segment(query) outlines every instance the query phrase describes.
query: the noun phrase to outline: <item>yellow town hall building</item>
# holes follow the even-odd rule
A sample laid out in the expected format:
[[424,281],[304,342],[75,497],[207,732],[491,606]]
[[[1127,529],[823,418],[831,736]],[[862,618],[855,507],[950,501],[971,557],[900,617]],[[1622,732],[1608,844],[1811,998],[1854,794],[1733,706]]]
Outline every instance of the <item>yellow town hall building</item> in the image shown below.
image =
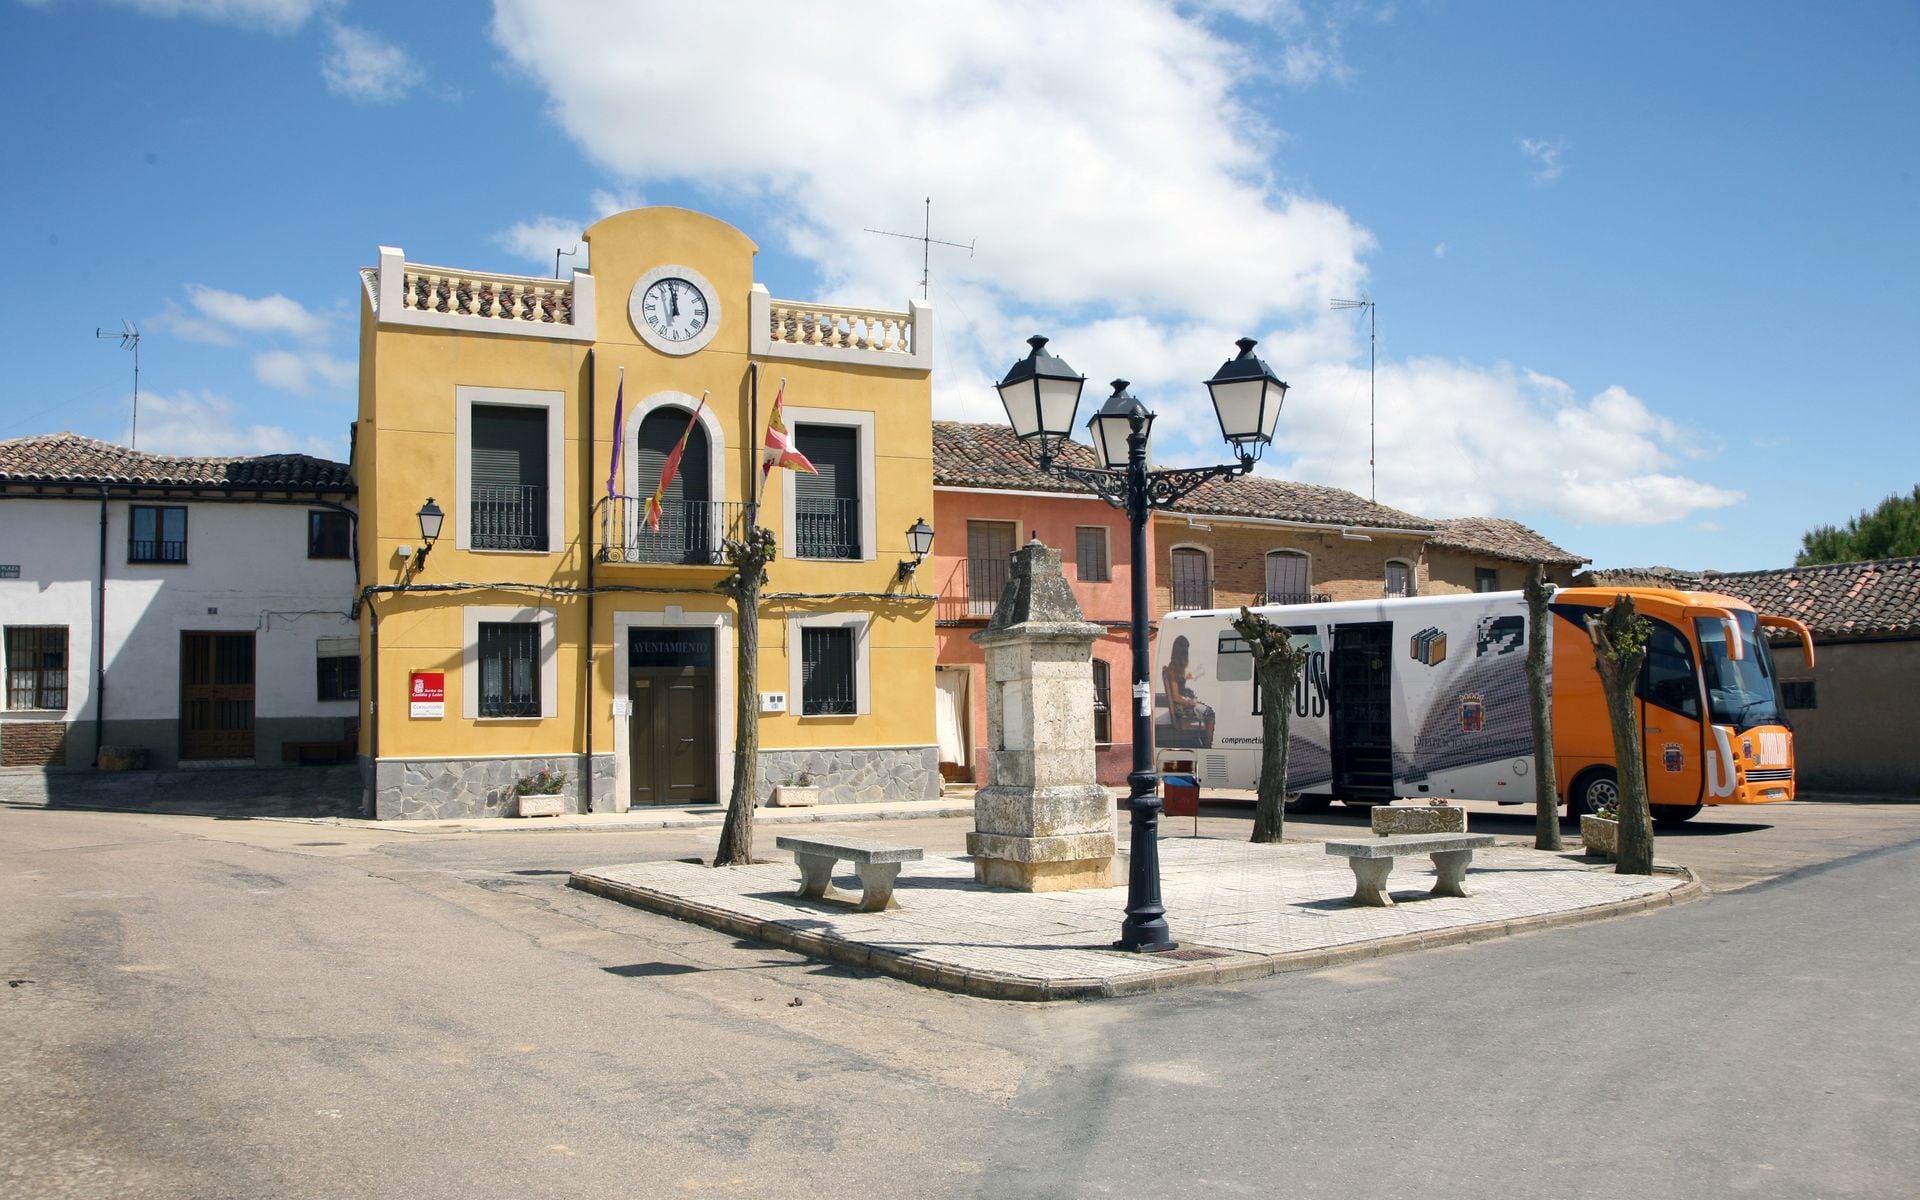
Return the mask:
[[[761,792],[805,775],[825,802],[936,797],[939,785],[934,719],[935,607],[910,565],[909,528],[932,515],[931,310],[919,301],[895,312],[776,300],[753,279],[755,244],[730,225],[683,209],[649,208],[612,215],[586,231],[592,266],[565,281],[418,265],[387,246],[363,276],[360,400],[353,450],[360,491],[359,616],[364,655],[359,751],[369,812],[383,818],[511,814],[516,783],[561,774],[564,812],[623,811],[633,804],[727,802],[739,705],[757,713]],[[723,539],[742,533],[757,497],[759,523],[777,543],[759,616],[757,694],[737,695],[734,602],[721,591]],[[818,472],[761,471],[764,430],[778,394],[790,435]],[[686,439],[655,530],[642,517],[671,452]]]

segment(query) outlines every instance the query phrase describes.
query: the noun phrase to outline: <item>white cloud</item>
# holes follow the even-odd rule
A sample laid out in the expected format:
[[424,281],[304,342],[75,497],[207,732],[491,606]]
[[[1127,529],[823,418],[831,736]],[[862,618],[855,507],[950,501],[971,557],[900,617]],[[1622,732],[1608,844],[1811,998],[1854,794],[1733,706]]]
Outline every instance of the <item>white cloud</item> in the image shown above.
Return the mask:
[[1534,163],[1533,178],[1537,183],[1548,183],[1557,179],[1564,173],[1565,165],[1562,160],[1569,143],[1562,137],[1549,138],[1521,138],[1519,143],[1524,155]]
[[255,298],[194,283],[186,286],[190,312],[170,300],[153,322],[154,326],[188,340],[222,345],[233,344],[239,335],[284,334],[307,340],[325,335],[329,321],[281,293]]
[[328,30],[330,47],[321,64],[323,78],[329,91],[358,101],[383,102],[400,99],[424,78],[422,70],[405,49],[363,28],[335,22]]
[[[1505,366],[1489,369],[1435,358],[1380,366],[1376,389],[1379,500],[1418,514],[1449,516],[1545,512],[1566,520],[1597,524],[1646,525],[1680,520],[1702,510],[1727,507],[1743,500],[1744,494],[1682,476],[1670,468],[1689,451],[1692,435],[1620,387],[1610,387],[1582,403],[1562,380]],[[1282,442],[1294,455],[1287,475],[1367,493],[1368,382],[1365,368],[1338,364],[1313,367],[1283,414]]]
[[1371,237],[1335,206],[1272,183],[1265,154],[1276,136],[1240,101],[1246,50],[1166,7],[1140,0],[1068,4],[1037,12],[1010,0],[968,5],[912,5],[850,38],[833,23],[791,5],[652,7],[500,0],[492,29],[497,43],[547,92],[554,117],[593,159],[623,178],[641,181],[691,180],[712,189],[762,194],[779,204],[778,237],[820,263],[832,289],[866,297],[905,294],[918,274],[916,247],[862,233],[863,228],[918,228],[921,198],[930,194],[948,237],[978,240],[979,254],[936,267],[942,284],[973,283],[999,306],[1030,310],[1073,307],[1096,295],[1124,311],[1260,315],[1309,307],[1357,282]]
[[1447,255],[1448,251],[1448,247],[1447,243],[1443,241],[1435,245],[1432,252],[1434,257],[1444,259]]
[[[636,3],[496,0],[493,39],[545,94],[553,118],[590,158],[628,185],[680,184],[771,215],[751,235],[815,267],[817,299],[893,307],[917,292],[921,247],[864,229],[919,230],[924,196],[934,197],[933,237],[977,244],[975,255],[935,248],[932,266],[940,361],[934,380],[936,413],[954,419],[1003,420],[991,387],[1037,331],[1089,378],[1085,416],[1120,373],[1159,414],[1155,452],[1162,462],[1217,462],[1223,452],[1202,382],[1231,354],[1234,337],[1259,336],[1261,354],[1295,387],[1268,470],[1368,492],[1365,332],[1327,301],[1364,292],[1373,236],[1334,203],[1276,181],[1285,138],[1242,102],[1285,74],[1285,49],[1298,44],[1297,75],[1320,53],[1329,79],[1339,43],[1292,4],[1229,0],[1179,8],[1146,0],[1074,0],[1038,9],[1009,0],[904,7],[856,37],[794,5],[642,7]],[[1580,401],[1563,381],[1507,367],[1425,360],[1381,366],[1379,445],[1381,500],[1420,513],[1554,512],[1578,521],[1648,523],[1734,503],[1742,496],[1675,472],[1694,439],[1620,388]],[[496,235],[498,243],[550,268],[555,235],[579,228],[576,221],[542,216]],[[1249,55],[1240,20],[1265,21],[1278,52]],[[1557,174],[1566,143],[1553,139],[1527,152]]]
[[[186,392],[174,394],[143,393],[140,400],[139,449],[152,453],[197,456],[256,455],[282,453],[305,453],[340,460],[346,451],[342,443],[322,437],[296,434],[280,426],[252,420],[251,415],[229,399],[212,392]],[[130,435],[130,430],[122,432],[123,440]]]
[[267,385],[301,395],[309,395],[317,388],[324,391],[339,391],[353,385],[357,378],[357,366],[353,361],[336,358],[321,351],[298,352],[276,349],[257,354],[253,360],[253,370],[256,378]]
[[585,270],[589,264],[588,246],[580,239],[585,222],[544,215],[518,222],[493,236],[492,242],[518,257],[534,261],[549,269],[553,267],[556,250],[570,250],[578,244],[578,255],[562,258],[562,272],[571,264]]
[[336,0],[113,0],[118,4],[150,16],[169,18],[187,17],[281,34],[293,32],[302,26],[319,10],[333,6]]

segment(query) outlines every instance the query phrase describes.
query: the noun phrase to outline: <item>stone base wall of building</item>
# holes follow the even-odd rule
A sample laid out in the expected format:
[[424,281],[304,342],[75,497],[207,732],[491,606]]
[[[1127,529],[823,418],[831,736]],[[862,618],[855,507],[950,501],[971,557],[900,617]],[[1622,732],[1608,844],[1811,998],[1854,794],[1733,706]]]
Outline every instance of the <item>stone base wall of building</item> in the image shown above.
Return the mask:
[[[567,776],[561,795],[564,813],[579,814],[594,810],[581,786],[579,754],[477,759],[380,760],[369,773],[363,758],[363,779],[372,792],[369,808],[375,820],[429,820],[517,816],[515,784],[544,770]],[[616,763],[613,755],[594,755],[591,793],[601,801],[600,811],[609,810],[616,787]]]
[[74,765],[69,758],[69,725],[63,721],[8,721],[0,724],[0,767],[60,767]]
[[819,804],[846,804],[937,800],[941,792],[937,746],[922,747],[761,750],[755,804],[766,806],[776,785],[798,784],[804,775],[808,785],[819,788]]

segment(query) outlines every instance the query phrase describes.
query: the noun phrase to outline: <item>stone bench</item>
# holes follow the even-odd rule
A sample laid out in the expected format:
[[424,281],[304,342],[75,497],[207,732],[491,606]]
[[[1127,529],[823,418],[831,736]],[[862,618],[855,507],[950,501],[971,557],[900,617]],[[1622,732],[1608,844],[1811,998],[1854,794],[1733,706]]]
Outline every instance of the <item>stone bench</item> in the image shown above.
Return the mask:
[[902,863],[924,859],[922,848],[891,845],[867,839],[789,836],[778,836],[775,845],[780,849],[792,851],[802,876],[797,895],[802,898],[823,898],[829,889],[832,870],[837,860],[853,861],[863,886],[863,894],[856,908],[862,912],[880,912],[889,906],[895,881]]
[[1430,894],[1434,896],[1467,897],[1463,881],[1475,848],[1495,844],[1492,834],[1449,833],[1387,836],[1352,842],[1327,842],[1324,847],[1328,854],[1347,858],[1356,878],[1356,889],[1353,900],[1356,905],[1377,907],[1392,906],[1394,902],[1384,888],[1395,858],[1401,855],[1429,854],[1440,876]]

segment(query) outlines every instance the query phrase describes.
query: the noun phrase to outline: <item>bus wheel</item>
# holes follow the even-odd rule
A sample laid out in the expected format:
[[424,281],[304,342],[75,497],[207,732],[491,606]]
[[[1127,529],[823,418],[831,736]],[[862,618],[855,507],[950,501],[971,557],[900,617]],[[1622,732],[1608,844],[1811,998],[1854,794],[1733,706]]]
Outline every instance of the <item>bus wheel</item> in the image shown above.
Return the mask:
[[1656,825],[1671,827],[1684,823],[1699,813],[1703,809],[1700,803],[1690,806],[1650,805],[1652,819]]
[[1569,816],[1576,817],[1594,813],[1598,807],[1617,806],[1619,795],[1614,769],[1601,767],[1592,769],[1578,778],[1569,794]]
[[1331,806],[1332,797],[1324,794],[1299,794],[1285,804],[1285,811],[1289,813],[1306,814],[1326,812]]

